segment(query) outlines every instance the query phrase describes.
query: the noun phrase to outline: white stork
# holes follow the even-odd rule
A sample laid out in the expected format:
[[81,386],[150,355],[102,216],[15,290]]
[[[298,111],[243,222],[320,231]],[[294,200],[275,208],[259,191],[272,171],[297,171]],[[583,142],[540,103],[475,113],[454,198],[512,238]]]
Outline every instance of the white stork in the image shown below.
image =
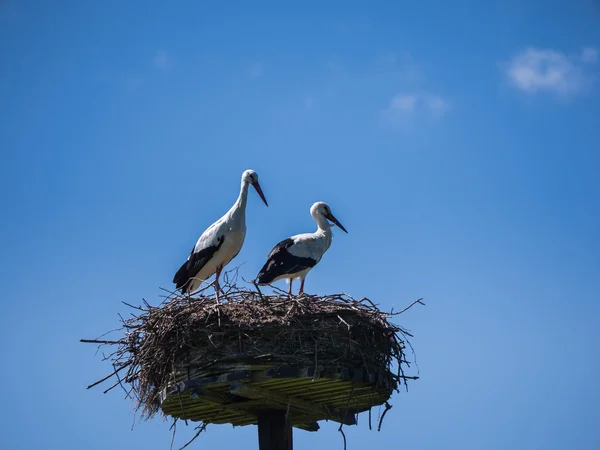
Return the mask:
[[215,288],[217,299],[219,298],[219,277],[222,270],[241,250],[246,234],[245,214],[249,184],[253,186],[265,204],[268,205],[258,181],[258,174],[252,170],[245,170],[242,175],[240,192],[236,202],[226,214],[204,231],[193,248],[187,260],[176,273],[173,279],[177,289],[181,288],[182,293],[190,293],[196,290],[204,280],[216,273]]
[[316,222],[318,227],[316,232],[296,235],[279,242],[269,253],[267,261],[257,276],[256,284],[263,285],[272,283],[283,278],[289,279],[289,290],[287,294],[291,295],[293,278],[301,278],[301,285],[298,295],[302,295],[304,291],[304,283],[307,274],[321,259],[332,243],[333,234],[331,230],[332,226],[326,219],[330,220],[347,234],[346,230],[342,225],[333,215],[329,206],[323,202],[317,202],[310,208],[310,213]]

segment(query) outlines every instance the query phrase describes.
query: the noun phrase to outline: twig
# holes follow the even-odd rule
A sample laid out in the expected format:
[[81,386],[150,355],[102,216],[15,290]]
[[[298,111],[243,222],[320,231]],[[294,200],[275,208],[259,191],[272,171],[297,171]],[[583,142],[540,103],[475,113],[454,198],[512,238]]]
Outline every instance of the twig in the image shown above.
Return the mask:
[[172,450],[176,432],[176,424],[178,419],[176,418],[175,418],[171,427],[172,431],[173,429],[170,445],[170,450]]
[[133,431],[135,426],[136,418],[136,413],[134,413],[133,416],[132,424],[130,430],[131,431]]
[[98,340],[94,339],[80,339],[80,342],[83,343],[105,344],[110,345],[117,345],[121,343],[121,341]]
[[318,367],[318,357],[317,342],[315,339],[314,358],[314,367],[313,380],[312,380],[314,383],[317,377]]
[[347,327],[349,332],[351,328],[351,326],[338,314],[337,316],[341,322],[343,322]]
[[262,301],[264,302],[265,301],[261,291],[255,279],[253,282],[253,283],[258,293],[261,300]]
[[115,370],[110,374],[90,385],[85,389],[89,389],[105,381],[113,376],[123,369],[127,367],[132,363],[128,362],[123,365],[117,369]]
[[340,428],[339,426],[338,431],[342,434],[343,440],[343,445],[344,443],[343,449],[346,450],[347,446],[347,442],[345,434],[342,428],[342,425],[344,424],[340,424]]
[[[352,394],[354,390],[354,388],[353,387],[348,396],[346,407],[344,414],[344,419],[346,419],[348,412],[349,404],[352,397]],[[343,422],[341,422],[339,427],[338,430],[342,435],[344,444],[344,450],[346,450],[346,437],[343,431]]]
[[184,449],[189,445],[206,429],[207,423],[204,423],[200,426],[196,428],[199,428],[198,432],[194,435],[194,437],[178,450],[182,450]]
[[[177,385],[177,392],[181,410],[181,413],[185,418],[186,414],[183,402],[179,385]],[[173,368],[172,372],[173,378],[173,382],[175,382],[175,373],[174,364],[172,363]],[[186,426],[188,425],[187,418],[184,419]]]
[[137,306],[132,305],[124,301],[122,301],[123,304],[134,309],[141,311],[147,311],[144,308]]
[[113,329],[104,333],[97,338],[98,339],[99,339],[111,333],[116,331],[120,331],[122,329],[120,328],[116,328],[114,329]]
[[174,291],[161,287],[158,288],[163,291],[168,293],[169,295],[174,297],[178,296],[178,295],[177,291]]
[[385,404],[385,409],[383,413],[380,418],[378,426],[378,433],[381,429],[382,423],[384,418],[386,414],[392,407],[393,406],[386,401]]
[[118,380],[118,381],[104,391],[103,390],[103,394],[105,394],[107,393],[116,387],[120,385],[120,380]]
[[125,398],[130,398],[130,394],[125,388],[122,383],[122,381],[117,372],[115,372],[115,376],[117,377],[118,383],[125,393],[126,394]]
[[424,304],[426,303],[422,302],[422,298],[420,298],[414,301],[402,310],[394,314],[397,315],[402,314],[413,306],[418,303],[424,306],[426,305]]

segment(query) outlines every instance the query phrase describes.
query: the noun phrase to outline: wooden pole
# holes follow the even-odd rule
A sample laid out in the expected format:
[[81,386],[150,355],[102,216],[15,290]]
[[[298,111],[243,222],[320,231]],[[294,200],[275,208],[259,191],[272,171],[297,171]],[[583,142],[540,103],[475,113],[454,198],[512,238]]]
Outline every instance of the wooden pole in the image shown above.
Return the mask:
[[258,428],[259,450],[293,450],[292,427],[290,421],[286,419],[286,412],[281,410],[266,410],[258,413]]

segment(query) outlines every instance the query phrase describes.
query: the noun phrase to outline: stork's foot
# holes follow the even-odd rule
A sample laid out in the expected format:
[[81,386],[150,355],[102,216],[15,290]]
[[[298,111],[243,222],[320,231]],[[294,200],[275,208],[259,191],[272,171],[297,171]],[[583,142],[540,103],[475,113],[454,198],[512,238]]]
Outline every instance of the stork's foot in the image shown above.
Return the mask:
[[216,274],[214,284],[216,300],[217,300],[217,304],[220,304],[220,299],[219,292],[224,293],[221,288],[220,286],[219,279],[222,269],[222,267],[218,267],[216,270]]
[[298,296],[300,296],[304,295],[304,278],[301,282],[300,290],[299,291]]

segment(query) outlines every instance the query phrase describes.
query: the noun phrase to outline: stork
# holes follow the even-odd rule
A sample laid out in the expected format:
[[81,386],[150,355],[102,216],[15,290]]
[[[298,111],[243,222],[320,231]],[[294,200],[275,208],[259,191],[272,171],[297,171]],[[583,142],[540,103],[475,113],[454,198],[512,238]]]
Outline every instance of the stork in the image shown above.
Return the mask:
[[203,281],[215,274],[215,288],[217,300],[219,299],[219,278],[222,270],[240,251],[244,242],[246,231],[245,214],[249,184],[253,186],[264,203],[268,205],[259,183],[257,173],[252,170],[247,170],[242,173],[240,193],[237,200],[228,212],[204,231],[193,248],[187,260],[176,273],[173,279],[177,289],[181,289],[182,293],[190,293],[196,290]]
[[269,252],[267,261],[257,276],[256,282],[260,285],[269,284],[284,278],[289,279],[289,290],[287,294],[291,295],[293,279],[300,278],[301,283],[298,295],[302,295],[304,291],[304,282],[309,271],[314,268],[331,245],[333,234],[331,230],[332,226],[328,220],[332,222],[345,232],[348,232],[343,226],[333,215],[329,206],[323,202],[317,202],[312,205],[309,212],[318,225],[316,232],[295,235],[280,242]]

